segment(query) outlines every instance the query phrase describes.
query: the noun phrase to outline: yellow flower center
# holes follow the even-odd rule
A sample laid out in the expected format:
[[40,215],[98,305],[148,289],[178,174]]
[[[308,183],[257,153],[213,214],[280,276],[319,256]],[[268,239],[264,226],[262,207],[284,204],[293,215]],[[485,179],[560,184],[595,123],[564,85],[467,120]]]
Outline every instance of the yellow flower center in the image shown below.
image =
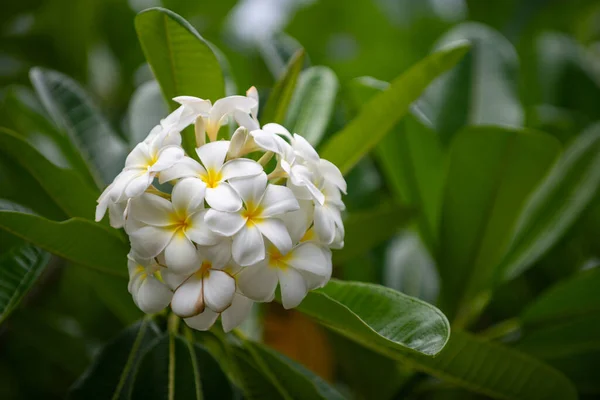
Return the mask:
[[271,246],[268,252],[269,254],[269,266],[272,268],[276,268],[284,270],[288,268],[287,264],[290,258],[290,253],[283,255],[280,252],[275,246]]
[[307,230],[303,236],[300,240],[300,242],[306,242],[315,239],[315,234],[313,229],[312,228],[308,230]]
[[261,206],[257,206],[251,203],[246,203],[246,208],[241,212],[242,217],[247,218],[246,226],[252,223],[257,222],[261,219],[262,219],[263,208]]
[[213,169],[207,169],[207,173],[200,176],[200,179],[204,182],[205,182],[208,188],[213,188],[217,187],[220,182],[222,178],[222,176],[221,171],[216,171]]
[[172,230],[179,234],[184,234],[185,230],[189,228],[190,224],[186,215],[180,215],[174,212],[171,216],[171,223],[170,228],[171,226]]

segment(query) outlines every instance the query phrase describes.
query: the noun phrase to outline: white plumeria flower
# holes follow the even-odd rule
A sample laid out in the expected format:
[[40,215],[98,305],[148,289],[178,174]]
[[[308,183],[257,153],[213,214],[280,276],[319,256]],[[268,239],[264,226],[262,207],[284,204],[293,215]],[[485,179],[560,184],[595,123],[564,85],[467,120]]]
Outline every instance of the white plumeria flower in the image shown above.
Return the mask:
[[188,157],[183,158],[169,169],[160,174],[160,183],[177,179],[191,177],[199,180],[206,189],[206,201],[214,209],[225,211],[238,211],[242,205],[242,201],[240,197],[227,181],[233,178],[253,176],[262,173],[262,166],[253,160],[247,159],[236,159],[225,162],[226,155],[229,148],[230,141],[219,141],[206,144],[195,150],[202,164]]
[[164,251],[164,258],[167,267],[175,273],[182,274],[194,272],[199,266],[199,261],[194,243],[202,245],[210,245],[215,243],[219,238],[208,229],[204,222],[204,201],[205,187],[198,179],[183,179],[174,186],[170,201],[154,194],[146,193],[132,200],[128,218],[132,220],[133,227],[128,230],[132,246],[142,257],[149,258],[155,257]]
[[262,173],[251,178],[231,180],[231,184],[243,199],[244,207],[234,212],[226,212],[210,209],[206,215],[206,224],[215,232],[222,235],[233,237],[232,255],[235,262],[243,266],[255,264],[265,258],[265,249],[263,236],[270,240],[280,251],[287,252],[292,246],[292,242],[285,226],[277,217],[299,208],[298,203],[291,190],[283,186],[268,184],[266,175]]
[[130,252],[128,259],[129,280],[128,289],[132,296],[135,303],[144,313],[153,314],[161,311],[168,306],[173,295],[172,291],[157,277],[160,273],[161,268],[154,259],[143,259]]

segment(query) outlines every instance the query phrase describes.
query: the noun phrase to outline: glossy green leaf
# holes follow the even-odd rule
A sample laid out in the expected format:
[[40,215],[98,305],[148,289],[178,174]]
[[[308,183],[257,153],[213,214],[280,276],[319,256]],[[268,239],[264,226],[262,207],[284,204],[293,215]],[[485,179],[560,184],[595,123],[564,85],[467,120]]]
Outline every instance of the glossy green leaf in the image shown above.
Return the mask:
[[219,399],[230,399],[234,397],[234,393],[230,383],[217,363],[204,347],[194,344],[179,336],[166,335],[155,341],[153,346],[143,355],[135,380],[131,400],[141,399],[145,400],[160,399]]
[[129,124],[128,136],[131,146],[135,146],[138,143],[144,140],[154,126],[160,123],[161,119],[167,116],[168,112],[167,106],[161,94],[159,85],[156,81],[152,80],[141,84],[134,93],[129,104],[128,114]]
[[142,355],[158,336],[158,331],[150,319],[147,318],[129,327],[113,340],[102,348],[87,371],[74,383],[69,392],[69,399],[101,400],[110,399],[130,399],[132,384]]
[[282,75],[277,81],[269,96],[267,101],[261,114],[261,123],[265,124],[270,122],[283,123],[287,113],[303,64],[305,52],[301,48],[291,57]]
[[362,107],[358,115],[342,130],[333,136],[322,148],[321,156],[337,165],[343,173],[347,173],[360,159],[379,143],[398,121],[408,112],[410,104],[418,98],[426,87],[441,74],[451,68],[465,55],[469,48],[465,43],[451,48],[434,53],[418,63],[397,78],[390,84],[390,88],[377,95]]
[[2,255],[0,259],[0,323],[5,320],[18,305],[23,298],[35,283],[37,279],[44,270],[50,259],[49,254],[31,245],[23,245],[12,249],[7,253]]
[[172,99],[178,96],[193,96],[214,101],[225,96],[225,87],[223,75],[218,61],[208,42],[204,40],[192,26],[180,16],[168,10],[160,8],[152,8],[143,11],[136,16],[135,23],[137,34],[146,58],[161,88],[164,97],[173,111],[178,105]]
[[516,276],[532,265],[552,247],[556,244],[582,213],[594,198],[600,186],[600,124],[594,124],[577,137],[565,151],[563,155],[539,188],[535,192],[527,204],[518,223],[517,228],[510,244],[510,248],[499,269],[499,278],[510,279]]
[[545,176],[560,152],[560,146],[557,140],[546,134],[491,127],[471,127],[460,132],[455,138],[450,148],[449,163],[442,214],[438,266],[442,282],[441,296],[442,308],[450,316],[454,317],[458,306],[468,301],[480,292],[490,288],[497,267],[507,248],[518,217],[528,197]]
[[276,386],[266,375],[257,364],[255,359],[247,349],[235,346],[232,350],[230,360],[234,362],[236,370],[236,376],[242,389],[245,398],[252,400],[256,400],[282,398],[289,399],[287,392],[281,393],[282,388]]
[[13,211],[12,205],[5,202],[0,202],[0,229],[4,230],[52,253],[75,263],[106,273],[121,276],[127,277],[126,258],[129,249],[128,244],[112,230],[90,221],[77,218],[73,218],[62,222],[52,221],[36,215]]
[[499,125],[509,127],[523,127],[524,113],[519,100],[517,86],[517,77],[519,62],[516,50],[510,42],[498,32],[483,24],[468,22],[453,28],[438,41],[434,48],[443,48],[454,42],[468,40],[472,45],[472,49],[456,68],[446,74],[429,87],[417,104],[424,113],[432,122],[442,141],[446,144],[450,143],[452,136],[467,125]]
[[389,356],[414,352],[430,356],[439,353],[447,341],[450,334],[450,326],[445,316],[435,307],[429,304],[382,286],[366,283],[332,280],[324,288],[310,292],[298,308],[302,312],[314,318],[322,324],[339,333],[365,346]]
[[124,142],[114,131],[106,119],[83,89],[72,79],[58,72],[35,67],[31,70],[30,75],[31,81],[46,110],[57,126],[68,134],[72,142],[87,161],[91,172],[96,179],[97,184],[101,187],[112,180],[122,170],[127,152],[127,148]]
[[99,192],[95,191],[76,173],[70,170],[60,168],[48,160],[28,143],[13,132],[6,129],[0,128],[0,151],[8,155],[14,162],[18,163],[34,177],[59,207],[69,216],[78,217],[93,218],[96,202]]
[[573,400],[578,398],[577,393],[571,382],[563,375],[555,369],[532,357],[497,343],[489,342],[464,332],[453,332],[451,337],[445,348],[434,358],[430,358],[412,354],[406,356],[404,362],[408,365],[448,382],[475,392],[495,398],[504,399],[557,400]]
[[351,260],[356,257],[364,254],[371,250],[376,246],[388,240],[410,221],[415,212],[399,206],[392,202],[382,202],[376,209],[348,214],[348,218],[344,221],[345,232],[344,247],[340,250],[333,251],[333,257],[334,264],[340,264]]

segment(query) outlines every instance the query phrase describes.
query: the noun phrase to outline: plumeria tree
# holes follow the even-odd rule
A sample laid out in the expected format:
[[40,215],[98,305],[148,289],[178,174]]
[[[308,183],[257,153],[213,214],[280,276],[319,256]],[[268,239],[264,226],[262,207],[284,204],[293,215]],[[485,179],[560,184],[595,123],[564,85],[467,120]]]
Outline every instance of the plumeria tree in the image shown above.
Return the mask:
[[[82,279],[96,294],[82,309],[101,302],[104,312],[82,314],[126,327],[121,333],[100,339],[66,319],[61,327],[86,340],[86,350],[58,339],[45,347],[62,359],[62,352],[93,354],[93,359],[71,367],[80,375],[69,387],[69,399],[273,399],[428,398],[438,396],[546,399],[574,399],[588,387],[575,380],[567,340],[578,326],[582,349],[595,348],[597,329],[579,317],[596,308],[598,270],[581,273],[532,301],[518,317],[489,321],[482,312],[546,254],[595,200],[600,182],[600,128],[592,124],[565,147],[549,134],[520,128],[523,117],[510,92],[497,82],[476,84],[475,74],[493,57],[508,71],[514,53],[494,32],[470,25],[442,37],[431,53],[389,83],[365,76],[345,84],[343,105],[337,101],[338,79],[328,67],[308,65],[303,48],[294,50],[271,88],[237,88],[226,57],[179,15],[158,7],[138,13],[134,25],[153,78],[133,96],[129,126],[119,135],[77,81],[58,72],[36,67],[29,72],[35,95],[16,93],[6,96],[11,117],[0,131],[1,172],[0,229],[3,251],[0,260],[0,319],[21,323],[14,310],[38,286],[53,284],[38,278],[58,264],[74,274],[63,293],[77,308],[85,295],[76,291]],[[349,373],[341,382],[276,344],[298,335],[313,352],[328,352],[332,346]],[[386,279],[387,286],[361,281],[371,271],[369,254],[379,257],[391,240],[403,261],[403,279]],[[387,187],[366,207],[349,206],[370,185],[383,178]],[[269,325],[278,314],[287,317],[274,336]],[[473,106],[471,96],[490,100],[490,104]],[[377,160],[377,172],[368,164],[373,157]]]

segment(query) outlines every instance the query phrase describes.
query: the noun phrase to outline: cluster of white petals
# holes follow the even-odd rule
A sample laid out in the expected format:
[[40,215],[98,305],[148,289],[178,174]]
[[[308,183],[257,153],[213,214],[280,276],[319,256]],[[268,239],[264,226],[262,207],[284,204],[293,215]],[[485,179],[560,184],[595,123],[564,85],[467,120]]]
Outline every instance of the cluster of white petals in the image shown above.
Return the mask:
[[[341,212],[345,209],[340,195],[346,192],[346,183],[337,167],[320,156],[302,136],[288,132],[283,126],[271,123],[261,127],[257,118],[259,93],[252,87],[245,96],[230,96],[215,102],[187,96],[174,98],[181,106],[152,129],[147,138],[136,146],[128,156],[123,170],[99,197],[95,220],[100,221],[108,211],[112,227],[124,228],[130,239],[131,251],[128,257],[129,289],[137,306],[146,313],[157,313],[168,306],[191,327],[200,330],[208,330],[220,315],[224,330],[228,331],[239,325],[248,315],[254,302],[272,302],[279,285],[283,307],[289,309],[298,306],[310,290],[325,286],[332,274],[331,250],[343,247],[344,233]],[[181,131],[193,123],[197,147],[194,154],[186,154],[182,146]],[[238,126],[230,140],[218,140],[220,128],[229,124]]]

